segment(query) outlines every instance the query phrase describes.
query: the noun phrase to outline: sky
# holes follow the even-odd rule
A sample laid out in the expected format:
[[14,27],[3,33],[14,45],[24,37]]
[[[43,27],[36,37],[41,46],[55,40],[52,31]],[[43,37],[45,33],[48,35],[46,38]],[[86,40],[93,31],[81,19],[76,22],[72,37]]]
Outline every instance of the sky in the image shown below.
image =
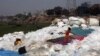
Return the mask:
[[[69,1],[71,2],[66,2],[69,0],[0,0],[0,15],[14,15],[18,13],[29,12],[36,13],[34,12],[38,11],[42,10],[40,11],[45,10],[50,8],[54,8],[56,6],[60,6],[65,8],[70,7],[72,7],[72,3],[73,4],[71,0]],[[78,5],[86,1],[90,1],[88,0],[76,0],[77,4]],[[93,0],[93,3],[97,3],[99,2],[100,4],[100,0],[95,0],[95,2]],[[69,4],[71,5],[68,5]]]

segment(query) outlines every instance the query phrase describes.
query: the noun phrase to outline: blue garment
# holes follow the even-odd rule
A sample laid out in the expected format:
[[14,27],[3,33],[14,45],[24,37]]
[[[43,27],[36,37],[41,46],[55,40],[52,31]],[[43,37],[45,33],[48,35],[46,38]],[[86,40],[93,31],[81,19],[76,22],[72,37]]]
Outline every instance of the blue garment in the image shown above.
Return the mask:
[[0,56],[21,56],[23,55],[19,55],[19,53],[12,51],[1,49],[0,50]]
[[71,33],[72,33],[76,35],[86,36],[92,32],[93,31],[95,30],[91,29],[83,29],[78,27],[74,27],[73,29],[72,27]]

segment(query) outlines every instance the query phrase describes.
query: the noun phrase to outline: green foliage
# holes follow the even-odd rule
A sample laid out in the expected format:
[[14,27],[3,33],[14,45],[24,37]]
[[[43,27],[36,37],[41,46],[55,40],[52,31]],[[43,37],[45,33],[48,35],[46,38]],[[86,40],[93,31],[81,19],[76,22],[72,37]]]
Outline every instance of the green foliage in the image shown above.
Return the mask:
[[76,9],[76,10],[77,13],[75,13],[79,15],[77,16],[86,15],[96,15],[100,14],[100,4],[95,4],[91,6],[89,6],[91,5],[87,2],[84,3],[80,5],[82,6],[78,6]]
[[52,16],[54,15],[54,10],[53,9],[49,9],[47,10],[46,11],[47,15]]
[[91,6],[89,11],[91,11],[89,12],[93,15],[97,15],[100,14],[100,4],[95,4]]
[[8,24],[4,24],[0,23],[0,36],[4,36],[3,35],[8,33],[12,33],[16,31],[24,31],[26,33],[30,31],[34,31],[42,28],[50,25],[50,23],[39,23],[32,25],[27,24],[29,25],[24,25],[12,24],[14,25],[10,24],[12,25]]
[[16,14],[15,17],[22,19],[25,19],[27,16],[23,14],[19,13],[20,14]]
[[32,15],[30,11],[27,16],[30,17],[32,17]]
[[79,16],[80,16],[84,15],[89,14],[89,5],[86,1],[85,3],[82,3],[81,6],[77,7],[76,11]]
[[55,8],[51,9],[46,10],[47,15],[51,16],[55,16],[68,15],[69,13],[70,12],[66,9],[59,6],[56,6],[58,7],[53,7]]

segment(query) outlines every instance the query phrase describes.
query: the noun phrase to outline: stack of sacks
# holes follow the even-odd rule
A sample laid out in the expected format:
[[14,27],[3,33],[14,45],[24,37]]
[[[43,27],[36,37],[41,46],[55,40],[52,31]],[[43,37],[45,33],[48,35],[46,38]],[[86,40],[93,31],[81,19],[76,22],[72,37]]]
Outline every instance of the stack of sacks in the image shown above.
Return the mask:
[[100,44],[100,40],[99,35],[100,37],[100,31],[95,31],[93,32],[88,36],[85,38],[81,44],[81,49],[77,52],[79,52],[81,56],[87,55],[94,56],[99,56],[100,55],[99,50],[100,52],[100,46],[99,48]]
[[2,36],[1,38],[0,36],[0,41],[3,40]]
[[78,17],[69,17],[69,21],[70,23],[68,24],[73,26],[71,27],[78,27],[87,28],[86,20],[84,18]]
[[81,23],[82,24],[86,24],[86,22],[84,18],[79,17],[79,19],[78,19]]
[[81,20],[80,22],[78,17],[69,17],[69,25],[75,25],[79,26],[81,24]]
[[8,50],[14,50],[15,49],[14,44],[14,43],[16,39],[16,38],[23,39],[24,37],[24,33],[22,32],[16,32],[12,33],[6,34],[1,38],[3,38],[0,42],[0,50],[2,48]]
[[62,27],[69,24],[69,20],[67,19],[65,19],[61,18],[63,19],[55,18],[52,22],[51,26],[52,25],[60,27]]
[[89,25],[92,26],[99,26],[99,20],[96,18],[89,18]]
[[[52,31],[58,28],[54,26],[48,26],[50,27],[46,27],[42,29],[38,30],[34,32],[28,32],[25,36],[25,40],[26,38],[25,42],[28,42],[24,44],[27,45],[27,46],[34,42],[44,42],[49,39],[52,39],[53,37],[51,33],[55,33],[50,31]],[[28,40],[27,41],[27,39],[28,39]]]
[[31,43],[31,45],[27,46],[26,50],[29,51],[24,55],[27,56],[48,56],[49,54],[48,45],[46,43],[40,42],[36,42],[38,43]]
[[65,25],[63,21],[59,21],[58,23],[57,21],[57,26],[59,27],[63,27]]
[[81,24],[81,26],[84,30],[85,29],[89,27],[85,24]]
[[69,24],[69,20],[66,18],[62,19],[62,20],[64,23],[65,24],[69,25],[67,24]]
[[13,33],[5,34],[3,37],[4,40],[9,41],[15,41],[17,37],[18,38],[20,39],[24,38],[24,33],[22,32],[15,32]]
[[62,56],[60,55],[67,56],[99,56],[100,54],[99,50],[100,52],[100,46],[99,48],[100,44],[100,40],[99,35],[100,37],[100,31],[95,31],[90,34],[82,41],[81,42],[77,40],[73,40],[73,42],[68,44],[68,45],[63,46],[63,50],[62,48],[61,51],[58,53],[53,53],[55,52],[51,53],[54,55],[58,55]]
[[57,25],[58,22],[62,20],[58,18],[56,18],[53,20],[51,25]]

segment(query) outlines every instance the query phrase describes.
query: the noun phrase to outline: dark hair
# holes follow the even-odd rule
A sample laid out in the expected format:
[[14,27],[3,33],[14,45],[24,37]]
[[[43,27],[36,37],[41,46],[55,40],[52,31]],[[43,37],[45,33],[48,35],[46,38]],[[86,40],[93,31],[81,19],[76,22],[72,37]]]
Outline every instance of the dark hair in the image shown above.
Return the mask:
[[68,26],[68,30],[71,30],[70,26],[69,28]]
[[16,41],[21,41],[21,39],[17,38]]
[[17,45],[17,41],[21,41],[21,39],[17,38],[15,42],[14,41],[14,45]]

